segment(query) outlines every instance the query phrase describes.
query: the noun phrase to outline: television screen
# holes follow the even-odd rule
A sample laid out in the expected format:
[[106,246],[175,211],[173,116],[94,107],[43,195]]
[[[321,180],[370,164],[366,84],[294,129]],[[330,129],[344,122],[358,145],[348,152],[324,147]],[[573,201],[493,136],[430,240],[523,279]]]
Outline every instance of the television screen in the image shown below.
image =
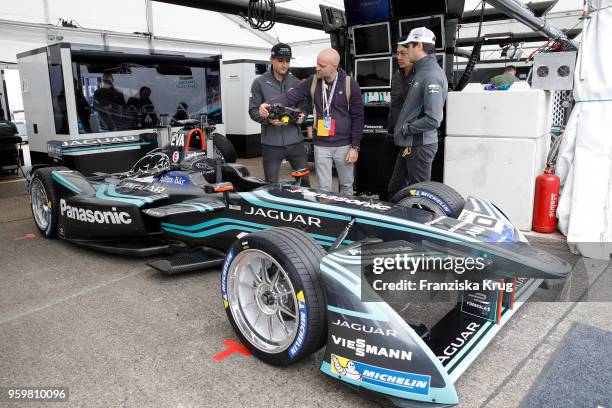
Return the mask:
[[434,34],[436,38],[436,49],[440,50],[444,49],[444,32],[442,16],[430,16],[432,17],[427,17],[401,20],[399,21],[400,37],[406,35],[414,28],[423,26],[431,30]]
[[362,89],[385,88],[390,88],[391,84],[392,70],[392,57],[383,57],[385,58],[361,59],[355,61],[355,74],[357,82]]
[[391,0],[392,14],[394,19],[400,19],[410,17],[422,16],[438,14],[446,14],[446,0],[409,1],[407,0]]
[[359,24],[369,22],[388,20],[391,18],[390,11],[389,0],[345,0],[344,2],[347,19],[349,25]]
[[355,55],[356,57],[377,55],[391,53],[390,39],[389,22],[384,23],[374,24],[353,27],[353,34]]

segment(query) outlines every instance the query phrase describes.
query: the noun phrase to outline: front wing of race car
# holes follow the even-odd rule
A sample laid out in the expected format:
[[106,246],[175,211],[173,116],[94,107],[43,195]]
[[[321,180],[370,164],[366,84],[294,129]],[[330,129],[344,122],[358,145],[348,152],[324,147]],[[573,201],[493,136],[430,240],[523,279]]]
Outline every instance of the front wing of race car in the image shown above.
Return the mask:
[[[357,243],[330,253],[323,258],[320,269],[327,300],[328,341],[321,368],[324,373],[354,386],[386,396],[397,405],[408,406],[414,401],[452,406],[459,402],[454,383],[492,339],[541,284],[542,279],[565,277],[569,272],[569,265],[563,262],[552,262],[554,258],[544,252],[524,250],[516,258],[524,260],[509,271],[506,262],[502,270],[493,262],[487,265],[485,274],[479,277],[513,284],[511,291],[503,290],[477,293],[467,290],[457,292],[457,297],[445,303],[411,303],[410,295],[393,304],[373,291],[370,283],[365,283],[364,264],[372,263],[371,255],[378,250],[368,252],[368,248],[391,249],[393,253],[415,257],[427,251],[422,245],[404,241],[390,242],[365,242]],[[486,211],[501,221],[501,226],[490,223],[491,228],[514,240],[524,240],[522,234],[510,224],[507,218],[487,202],[470,197],[462,219],[473,220],[477,211]],[[519,248],[533,248],[520,243]],[[429,324],[422,325],[423,320]]]

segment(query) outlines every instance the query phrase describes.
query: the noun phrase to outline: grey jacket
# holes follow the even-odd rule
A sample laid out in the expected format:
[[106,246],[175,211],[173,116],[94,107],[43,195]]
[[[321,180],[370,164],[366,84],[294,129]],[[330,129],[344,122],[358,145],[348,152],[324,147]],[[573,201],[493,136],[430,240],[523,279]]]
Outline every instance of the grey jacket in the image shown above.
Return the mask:
[[[267,119],[263,118],[259,115],[259,107],[263,102],[267,102],[280,95],[284,94],[299,85],[300,81],[289,72],[281,83],[273,77],[273,72],[269,71],[254,80],[251,89],[249,103],[249,114],[251,119],[261,124],[261,144],[272,146],[285,146],[304,141],[300,126],[294,124],[285,126],[277,126],[269,125]],[[306,100],[298,103],[294,106],[308,113],[309,106]]]
[[438,130],[443,118],[443,110],[448,92],[448,85],[446,77],[433,55],[429,55],[414,64],[414,77],[400,113],[394,131],[395,146],[405,147],[438,143]]

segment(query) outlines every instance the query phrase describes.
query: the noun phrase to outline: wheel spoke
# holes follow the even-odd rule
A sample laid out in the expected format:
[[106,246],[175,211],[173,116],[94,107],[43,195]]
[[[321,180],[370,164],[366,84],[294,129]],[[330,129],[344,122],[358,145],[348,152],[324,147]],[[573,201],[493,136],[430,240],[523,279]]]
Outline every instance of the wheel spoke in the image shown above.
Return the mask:
[[273,338],[273,319],[272,315],[269,315],[268,319],[269,335],[270,335],[269,339],[272,340]]
[[290,291],[280,292],[278,294],[279,299],[281,297],[292,295],[293,292],[289,290]]
[[282,305],[279,305],[279,312],[281,312],[291,317],[296,320],[297,320],[297,314],[293,312],[289,309],[286,307]]
[[290,332],[289,328],[286,326],[285,322],[282,317],[280,310],[276,313],[277,320],[280,322],[282,329],[286,332],[284,333],[289,334]]
[[257,326],[257,324],[260,318],[263,314],[264,313],[259,312],[257,315],[257,317],[254,322],[253,325],[256,326]]
[[258,274],[251,264],[248,264],[248,267],[255,278],[258,284],[262,282],[262,277],[259,275]]
[[260,262],[261,262],[260,272],[262,277],[263,282],[268,283],[270,283],[269,274],[268,276],[267,268],[265,264],[265,260],[262,259]]
[[280,271],[277,267],[275,272],[272,278],[271,283],[272,288],[276,288],[275,287],[278,282],[278,280],[280,276]]

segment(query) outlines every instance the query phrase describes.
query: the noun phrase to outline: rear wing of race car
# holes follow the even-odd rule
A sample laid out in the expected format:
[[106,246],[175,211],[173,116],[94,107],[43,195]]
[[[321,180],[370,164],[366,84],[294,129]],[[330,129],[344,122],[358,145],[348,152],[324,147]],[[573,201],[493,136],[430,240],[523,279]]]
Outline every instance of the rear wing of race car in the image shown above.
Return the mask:
[[417,302],[409,290],[398,291],[389,296],[376,291],[371,279],[374,258],[381,253],[417,258],[424,253],[447,257],[454,251],[434,253],[423,241],[408,242],[404,241],[365,243],[356,243],[330,253],[323,258],[320,268],[327,299],[328,341],[321,368],[324,373],[363,389],[381,394],[395,402],[407,400],[450,405],[457,404],[459,400],[454,384],[492,339],[541,284],[543,278],[561,278],[569,274],[569,265],[523,242],[524,237],[499,210],[483,200],[470,197],[464,214],[452,223],[439,220],[441,228],[471,228],[475,225],[487,226],[490,238],[500,242],[509,241],[509,247],[499,247],[488,239],[474,246],[473,240],[469,244],[471,254],[483,253],[486,266],[479,278],[494,283],[491,288],[456,288],[455,296],[444,301],[423,301],[429,294],[420,293],[421,299]]
[[87,176],[91,175],[96,172],[113,173],[127,171],[133,163],[157,147],[157,133],[143,133],[136,135],[114,136],[58,141],[48,141],[47,146],[48,156],[54,163],[63,165],[71,169],[76,170]]

